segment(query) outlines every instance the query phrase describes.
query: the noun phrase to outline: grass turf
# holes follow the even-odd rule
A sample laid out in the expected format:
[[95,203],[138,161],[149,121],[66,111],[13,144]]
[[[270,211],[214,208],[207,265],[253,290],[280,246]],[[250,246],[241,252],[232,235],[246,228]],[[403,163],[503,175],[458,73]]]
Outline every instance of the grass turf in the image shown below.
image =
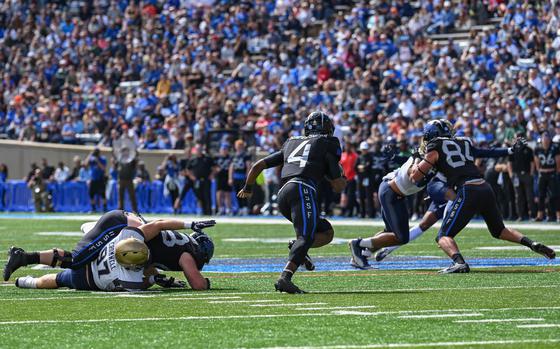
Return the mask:
[[[215,289],[208,292],[154,289],[146,294],[114,294],[57,290],[23,290],[3,284],[0,288],[0,347],[34,347],[47,343],[56,343],[58,347],[155,347],[219,348],[304,346],[373,347],[469,347],[560,348],[560,327],[546,327],[542,325],[560,326],[560,267],[548,266],[482,269],[474,269],[471,274],[439,276],[433,271],[422,270],[402,271],[380,270],[341,272],[299,272],[294,279],[297,284],[312,293],[304,295],[289,295],[272,292],[277,273],[208,274]],[[232,238],[268,238],[289,237],[293,235],[290,225],[242,225],[220,224],[209,230],[216,243],[215,258],[226,257],[262,258],[287,256],[286,243],[234,242]],[[78,232],[81,221],[70,221],[2,219],[0,223],[0,250],[4,251],[13,244],[32,250],[49,248],[54,246],[71,249],[80,237],[36,234],[42,232]],[[530,251],[505,250],[495,251],[476,249],[481,246],[507,246],[507,243],[493,239],[483,230],[468,229],[459,235],[458,242],[465,257],[533,257]],[[433,243],[434,229],[396,253],[401,256],[443,256]],[[336,237],[343,238],[372,235],[372,227],[336,227]],[[529,237],[553,245],[560,245],[560,233],[552,231],[524,231]],[[312,256],[348,256],[347,245],[330,245],[313,251]],[[39,275],[49,272],[25,268],[17,271],[12,278],[28,274]],[[0,257],[3,265],[6,257],[3,253]]]

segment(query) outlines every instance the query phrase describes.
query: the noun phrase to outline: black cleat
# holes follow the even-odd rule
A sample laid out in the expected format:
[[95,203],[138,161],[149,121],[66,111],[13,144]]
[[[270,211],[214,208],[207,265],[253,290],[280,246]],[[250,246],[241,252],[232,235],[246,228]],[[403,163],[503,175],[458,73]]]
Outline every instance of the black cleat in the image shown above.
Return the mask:
[[[311,271],[315,270],[315,266],[311,258],[307,253],[303,264],[306,270]],[[289,250],[291,250],[292,247],[295,242],[295,240],[291,240],[288,245]]]
[[382,248],[380,251],[375,254],[375,260],[378,262],[380,262],[386,258],[392,251],[390,249],[386,248]]
[[468,264],[466,263],[453,263],[448,267],[439,271],[438,273],[440,274],[461,273],[468,273],[470,272],[470,268]]
[[280,277],[274,285],[276,290],[276,291],[289,293],[292,294],[303,294],[308,293],[300,289],[290,280]]
[[531,246],[531,250],[544,256],[548,259],[555,259],[556,254],[554,250],[547,246],[543,244],[537,242],[533,242]]
[[8,281],[13,272],[14,272],[19,268],[26,265],[25,252],[23,249],[13,246],[8,250],[8,259],[4,267],[3,272],[3,277],[4,281]]

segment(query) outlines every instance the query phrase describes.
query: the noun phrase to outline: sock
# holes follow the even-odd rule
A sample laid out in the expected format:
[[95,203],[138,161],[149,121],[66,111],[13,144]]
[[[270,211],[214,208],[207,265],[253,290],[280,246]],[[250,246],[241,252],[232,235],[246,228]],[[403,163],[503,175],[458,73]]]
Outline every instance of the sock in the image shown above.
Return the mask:
[[36,286],[37,282],[37,279],[33,277],[29,276],[24,276],[26,277],[21,277],[16,279],[16,286],[20,288],[30,288],[34,289],[38,287]]
[[359,246],[365,248],[373,249],[373,244],[372,239],[361,239],[359,243]]
[[453,261],[458,264],[465,264],[465,261],[460,253],[457,253],[452,256]]
[[410,230],[409,235],[409,241],[410,241],[414,240],[423,234],[425,232],[419,227],[421,226],[417,225]]
[[25,253],[24,255],[25,257],[25,261],[26,265],[33,264],[39,264],[40,260],[40,256],[39,252],[32,252],[30,253]]
[[520,244],[521,244],[529,248],[531,248],[533,243],[534,242],[530,239],[526,237],[523,237],[520,242]]
[[294,272],[288,269],[284,269],[281,275],[281,278],[288,279],[286,280],[291,280],[292,276],[293,276]]

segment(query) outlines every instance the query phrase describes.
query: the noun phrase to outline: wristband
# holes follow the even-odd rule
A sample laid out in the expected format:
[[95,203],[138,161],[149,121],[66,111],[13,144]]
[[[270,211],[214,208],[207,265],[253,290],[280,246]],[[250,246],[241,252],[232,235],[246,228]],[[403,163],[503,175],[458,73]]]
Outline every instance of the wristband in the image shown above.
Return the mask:
[[207,289],[208,291],[211,287],[211,283],[209,278],[205,278],[205,279],[207,282]]
[[192,221],[184,221],[184,228],[187,229],[192,229],[193,223]]
[[510,148],[507,148],[508,155],[513,155],[514,153],[513,147],[508,147]]

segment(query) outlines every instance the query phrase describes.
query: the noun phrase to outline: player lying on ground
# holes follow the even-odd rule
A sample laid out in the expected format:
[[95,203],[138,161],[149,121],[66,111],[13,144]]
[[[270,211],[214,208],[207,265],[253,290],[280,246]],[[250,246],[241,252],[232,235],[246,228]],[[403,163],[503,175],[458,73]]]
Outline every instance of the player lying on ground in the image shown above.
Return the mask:
[[[454,199],[454,192],[448,187],[446,177],[438,172],[435,177],[427,184],[426,190],[431,202],[427,210],[420,223],[415,226],[410,230],[409,237],[409,243],[419,237],[444,216],[444,211],[447,204]],[[472,155],[476,158],[497,158],[511,155],[521,150],[526,143],[524,139],[518,139],[512,147],[506,148],[483,149],[474,147],[472,149]],[[397,245],[380,249],[375,256],[376,261],[381,262],[387,256],[403,245]],[[451,131],[453,137],[452,126],[447,120],[443,120]],[[368,250],[363,252],[365,256],[371,255]]]
[[409,233],[408,210],[406,202],[406,197],[420,192],[435,173],[435,171],[428,176],[425,180],[420,183],[413,182],[410,178],[410,172],[414,163],[420,161],[420,155],[416,152],[399,168],[383,177],[383,180],[379,187],[378,196],[380,202],[382,218],[386,227],[373,237],[368,239],[357,238],[350,241],[349,246],[352,257],[350,262],[353,267],[361,269],[368,269],[372,267],[368,263],[366,250],[374,252],[385,247],[407,244],[410,238]]
[[[23,249],[15,247],[10,248],[7,262],[4,268],[4,280],[7,281],[12,273],[20,267],[32,264],[42,264],[73,269],[64,273],[68,277],[74,274],[78,278],[84,275],[83,269],[89,268],[91,262],[96,260],[107,244],[113,240],[124,227],[134,227],[146,226],[152,230],[154,226],[161,229],[145,240],[151,244],[155,253],[151,253],[151,260],[158,262],[162,259],[169,261],[170,256],[177,257],[177,265],[180,265],[193,289],[207,289],[209,285],[208,281],[202,277],[198,269],[211,258],[213,251],[213,243],[206,235],[201,233],[202,228],[215,225],[215,221],[193,222],[185,222],[178,220],[158,220],[144,225],[142,218],[138,215],[123,211],[118,210],[105,213],[94,226],[89,228],[72,253],[56,248],[52,250],[38,252],[26,253]],[[162,236],[172,234],[166,230],[170,227],[190,228],[196,231],[193,238],[179,242],[186,249],[180,255],[177,248],[173,248],[174,254],[169,253],[174,245],[167,240],[163,240]]]
[[411,174],[411,179],[417,183],[425,181],[426,175],[435,169],[443,174],[447,179],[449,187],[455,188],[456,195],[450,207],[446,212],[442,226],[439,230],[437,240],[438,244],[453,261],[451,266],[440,271],[440,273],[460,273],[469,272],[470,268],[460,253],[454,238],[468,223],[475,214],[480,214],[485,221],[490,232],[493,237],[523,245],[551,260],[555,258],[555,252],[547,246],[529,239],[516,230],[505,227],[492,188],[483,178],[475,165],[471,150],[472,146],[470,139],[458,137],[448,137],[452,134],[444,122],[436,120],[426,125],[422,142],[426,145],[426,155],[418,165],[414,165]]
[[284,184],[278,192],[278,203],[279,209],[283,216],[293,223],[297,238],[291,245],[290,249],[289,260],[275,286],[277,291],[292,293],[305,293],[290,280],[301,264],[312,265],[308,253],[309,248],[316,248],[326,245],[332,241],[334,234],[334,230],[329,222],[319,216],[319,209],[317,205],[317,183],[326,176],[335,192],[341,192],[347,184],[339,164],[341,151],[338,139],[333,136],[334,129],[331,119],[325,114],[317,111],[310,114],[304,122],[304,136],[293,137],[286,141],[280,150],[258,161],[251,167],[244,187],[237,195],[241,198],[247,198],[251,196],[253,186],[258,175],[265,169],[283,165],[281,176]]

